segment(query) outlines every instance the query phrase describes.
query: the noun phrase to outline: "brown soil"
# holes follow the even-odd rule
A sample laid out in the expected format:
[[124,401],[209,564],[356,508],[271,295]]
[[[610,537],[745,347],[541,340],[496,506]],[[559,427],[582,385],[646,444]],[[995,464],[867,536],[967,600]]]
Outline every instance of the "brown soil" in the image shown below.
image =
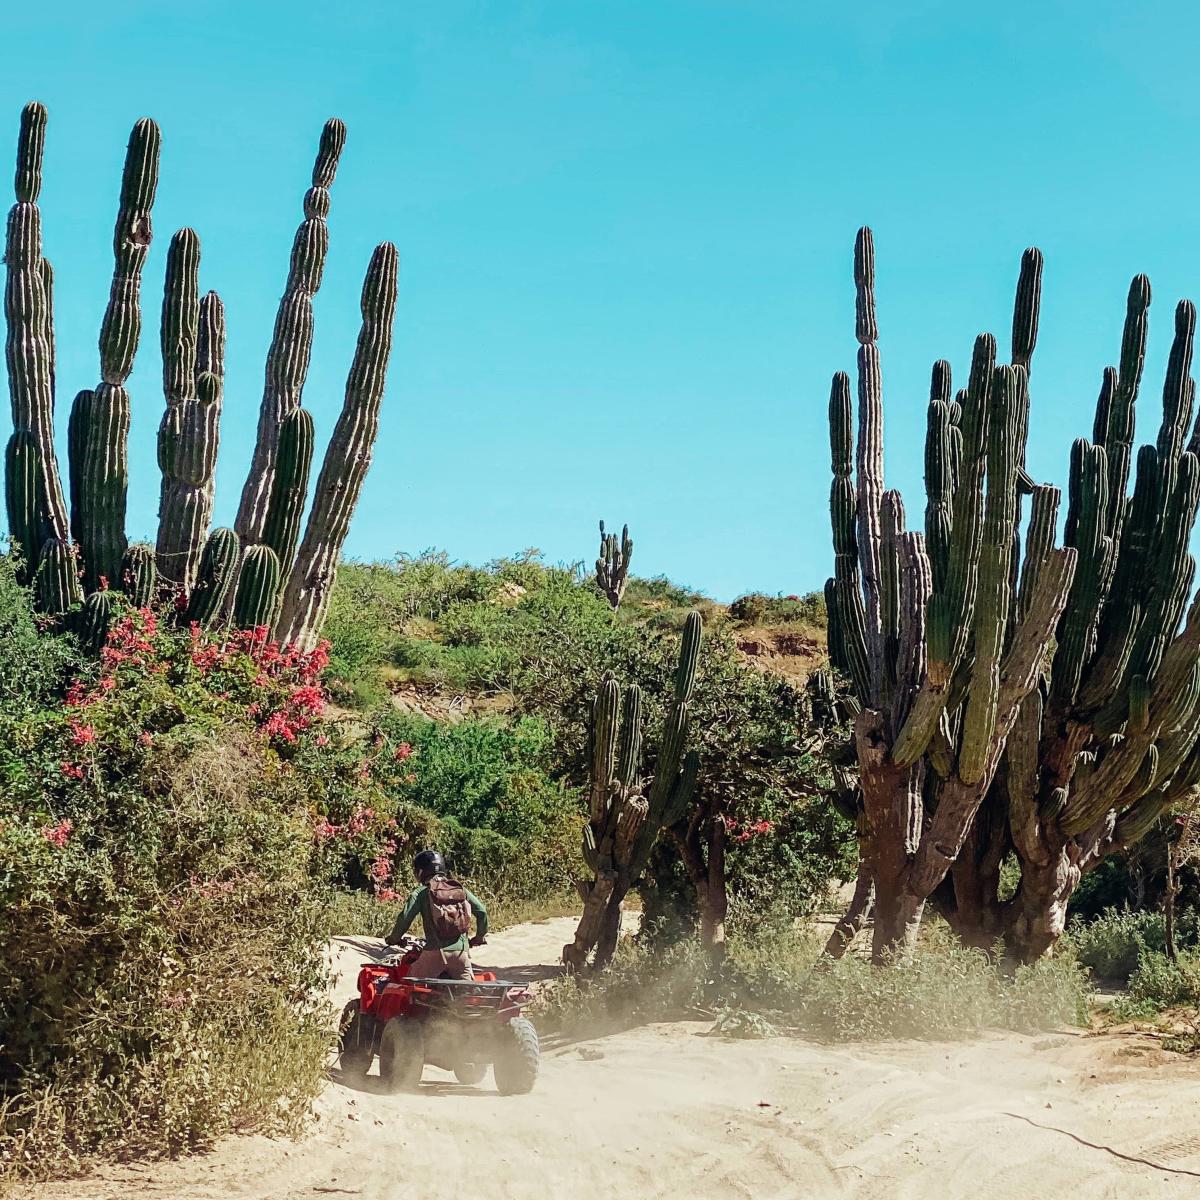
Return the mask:
[[783,678],[796,687],[803,686],[812,672],[826,665],[828,657],[824,641],[810,631],[784,627],[748,627],[736,631],[736,645],[743,658],[757,669]]

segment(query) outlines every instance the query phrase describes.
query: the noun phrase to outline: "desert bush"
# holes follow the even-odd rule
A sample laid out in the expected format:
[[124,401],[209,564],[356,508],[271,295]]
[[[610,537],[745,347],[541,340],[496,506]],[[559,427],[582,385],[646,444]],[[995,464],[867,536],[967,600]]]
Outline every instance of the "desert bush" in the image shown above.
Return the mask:
[[436,816],[439,825],[429,831],[457,873],[474,881],[485,891],[512,899],[550,898],[568,892],[581,865],[581,809],[579,797],[552,776],[556,752],[552,731],[545,721],[530,716],[507,722],[496,720],[468,720],[452,724],[394,711],[378,716],[378,729],[389,745],[411,747],[411,757],[384,759],[378,773],[382,783],[402,793],[407,804]]
[[1114,1002],[1111,1011],[1117,1019],[1148,1019],[1165,1009],[1176,1008],[1200,1008],[1200,953],[1193,951],[1180,953],[1175,962],[1159,951],[1147,950],[1141,955],[1136,969],[1130,977],[1127,991]]
[[11,719],[22,713],[28,713],[54,701],[62,693],[64,681],[82,662],[76,641],[72,636],[40,628],[33,612],[28,590],[18,583],[16,560],[10,555],[0,555],[0,691],[6,715]]
[[749,593],[734,600],[729,607],[729,615],[735,621],[749,625],[770,625],[803,624],[824,628],[827,623],[827,615],[823,593],[814,592],[801,596],[771,596],[760,593]]
[[324,888],[314,877],[314,834],[308,794],[290,760],[320,701],[314,678],[323,656],[283,653],[252,633],[225,644],[158,630],[152,613],[128,612],[117,623],[99,665],[73,683],[64,703],[37,713],[0,713],[0,783],[6,798],[0,841],[0,1160],[8,1173],[59,1171],[101,1146],[108,1153],[175,1153],[235,1127],[297,1128],[320,1084],[328,1035],[323,995]]
[[836,961],[819,956],[821,941],[811,929],[802,927],[781,935],[775,922],[767,936],[733,935],[724,968],[715,976],[710,960],[692,940],[667,945],[648,939],[624,939],[611,966],[593,979],[568,978],[554,982],[538,999],[538,1018],[545,1027],[583,1036],[656,1020],[719,1017],[717,1031],[735,1032],[781,1030],[827,1040],[874,1040],[900,1037],[949,1038],[968,1036],[990,1027],[1028,1031],[1086,1022],[1087,989],[1084,970],[1068,953],[1010,973],[981,952],[962,948],[943,926],[932,923],[912,957],[883,972],[853,955]]

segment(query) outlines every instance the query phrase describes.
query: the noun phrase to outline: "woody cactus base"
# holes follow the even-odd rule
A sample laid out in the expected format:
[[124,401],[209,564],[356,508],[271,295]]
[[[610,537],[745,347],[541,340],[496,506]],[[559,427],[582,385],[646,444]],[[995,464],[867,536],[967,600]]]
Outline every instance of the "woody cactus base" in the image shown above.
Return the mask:
[[[874,903],[874,957],[881,962],[909,941],[930,902],[969,943],[988,947],[1001,937],[1013,954],[1029,960],[1051,949],[1064,927],[1068,900],[1084,873],[1143,836],[1163,814],[1200,785],[1200,603],[1195,599],[1181,628],[1195,572],[1188,548],[1200,501],[1200,426],[1193,427],[1194,385],[1189,376],[1196,316],[1190,301],[1178,304],[1157,439],[1139,448],[1132,496],[1128,484],[1150,304],[1149,282],[1138,275],[1130,289],[1118,368],[1104,370],[1091,440],[1076,440],[1071,455],[1063,548],[1054,547],[1061,493],[1049,484],[1033,485],[1025,470],[1030,411],[1030,372],[1039,323],[1042,255],[1034,248],[1023,255],[1014,312],[1010,363],[998,363],[992,335],[977,338],[967,388],[952,394],[949,363],[935,363],[928,411],[924,532],[908,531],[900,493],[883,488],[882,382],[874,299],[874,248],[870,229],[861,230],[855,248],[858,352],[857,438],[848,377],[835,375],[830,403],[834,577],[826,584],[832,660],[854,684],[860,789],[855,807],[862,858],[854,902],[829,950],[839,954]],[[1015,897],[1000,899],[1000,867],[1011,853],[1022,871]]]
[[87,601],[74,618],[87,642],[96,642],[112,602],[100,599],[111,586],[139,605],[163,598],[206,627],[228,621],[274,627],[278,636],[307,648],[315,641],[325,615],[338,560],[371,458],[390,353],[397,292],[397,251],[389,242],[374,249],[361,298],[362,326],[348,378],[344,406],[325,455],[314,500],[301,536],[313,450],[313,419],[300,405],[312,346],[312,299],[319,288],[328,246],[329,191],[346,137],[343,123],[332,119],[324,127],[272,339],[255,451],[235,530],[210,529],[224,387],[225,314],[217,293],[200,294],[201,241],[190,228],[175,233],[168,250],[160,329],[165,408],[159,429],[160,507],[154,551],[129,545],[126,529],[131,396],[126,388],[140,340],[142,273],[151,243],[161,137],[153,120],[139,120],[129,138],[114,234],[114,272],[99,339],[99,383],[74,396],[67,435],[69,506],[63,490],[54,439],[56,390],[53,273],[43,254],[39,199],[47,120],[45,107],[34,102],[23,111],[18,142],[15,203],[8,217],[5,263],[6,352],[14,429],[5,453],[5,493],[9,532],[42,611],[61,619]]
[[661,830],[675,824],[686,812],[696,785],[700,761],[694,750],[684,753],[702,634],[700,614],[692,611],[685,620],[673,694],[656,757],[652,779],[641,776],[643,721],[641,690],[634,684],[623,691],[611,677],[603,683],[593,705],[591,733],[591,782],[589,794],[589,819],[584,833],[583,856],[594,877],[579,884],[585,908],[573,941],[563,948],[563,961],[573,972],[583,969],[594,948],[594,967],[601,970],[611,960],[619,937],[624,898],[644,871]]

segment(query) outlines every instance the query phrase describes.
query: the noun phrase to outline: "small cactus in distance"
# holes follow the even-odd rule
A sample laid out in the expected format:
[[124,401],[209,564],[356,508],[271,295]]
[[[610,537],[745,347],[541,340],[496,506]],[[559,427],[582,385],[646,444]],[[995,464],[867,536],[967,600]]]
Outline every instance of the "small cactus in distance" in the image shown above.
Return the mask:
[[616,534],[607,534],[605,524],[602,519],[599,523],[600,539],[600,552],[595,567],[597,584],[614,610],[618,608],[625,590],[633,546],[627,524],[623,527],[619,540]]

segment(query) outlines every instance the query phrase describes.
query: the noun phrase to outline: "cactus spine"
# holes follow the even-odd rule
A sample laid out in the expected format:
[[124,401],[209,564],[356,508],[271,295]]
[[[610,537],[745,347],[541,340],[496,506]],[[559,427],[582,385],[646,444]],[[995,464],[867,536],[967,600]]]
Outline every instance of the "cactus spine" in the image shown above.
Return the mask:
[[599,522],[600,542],[600,553],[595,565],[596,582],[614,610],[618,608],[624,593],[633,547],[627,525],[623,526],[619,541],[616,534],[607,534],[604,521]]
[[364,283],[361,302],[362,324],[347,383],[344,404],[327,448],[303,538],[285,590],[278,634],[280,640],[310,648],[324,620],[336,574],[336,566],[369,464],[376,434],[390,353],[397,294],[398,253],[392,243],[383,243],[375,249]]
[[585,908],[573,941],[563,948],[563,959],[572,970],[581,970],[594,949],[597,970],[606,965],[615,949],[624,898],[645,869],[661,830],[676,824],[683,817],[693,796],[700,763],[695,750],[684,754],[702,637],[700,613],[690,612],[685,622],[671,698],[656,756],[654,776],[647,787],[639,772],[643,732],[643,693],[633,684],[622,695],[619,685],[609,677],[602,684],[593,705],[591,731],[591,783],[589,793],[589,820],[584,832],[583,854],[594,879],[579,885]]

